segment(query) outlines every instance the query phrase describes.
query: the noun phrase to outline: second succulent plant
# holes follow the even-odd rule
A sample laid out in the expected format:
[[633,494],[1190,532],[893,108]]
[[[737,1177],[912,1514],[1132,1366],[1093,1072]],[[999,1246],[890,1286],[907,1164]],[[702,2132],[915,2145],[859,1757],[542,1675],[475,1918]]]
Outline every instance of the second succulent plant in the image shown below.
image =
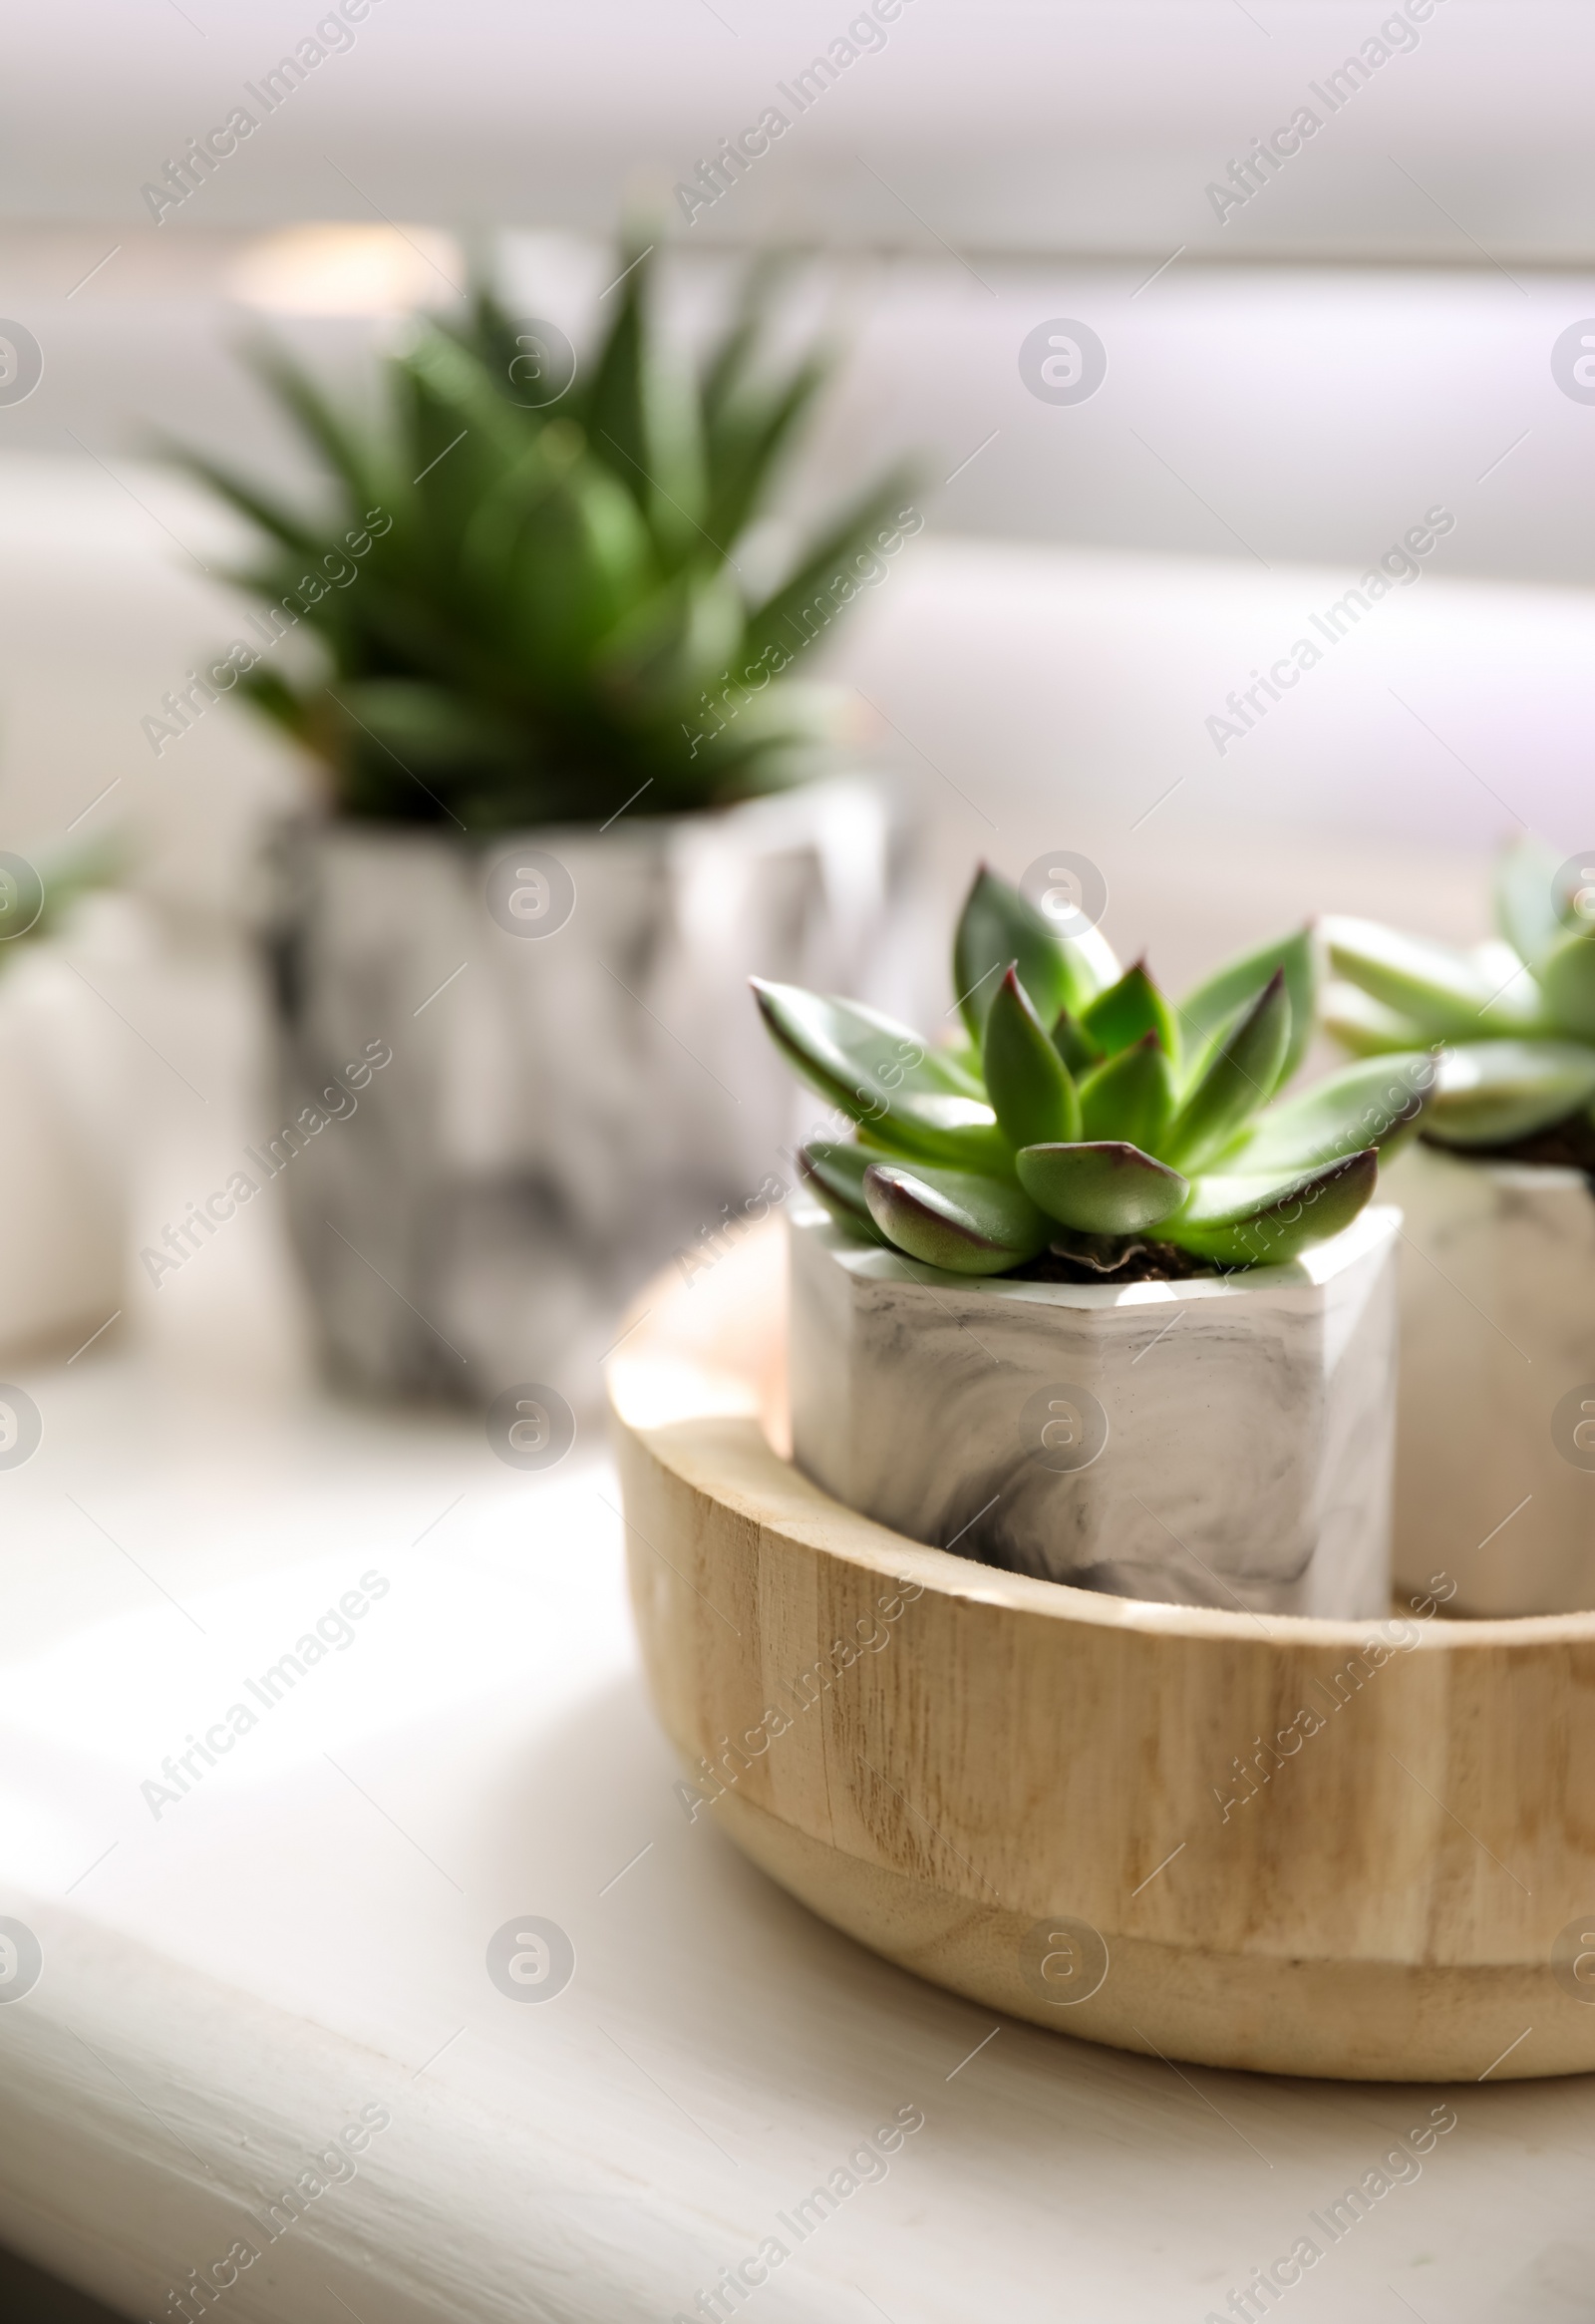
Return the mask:
[[1467,1151],[1510,1149],[1553,1130],[1564,1130],[1571,1160],[1595,1156],[1595,885],[1577,863],[1562,864],[1544,842],[1526,835],[1501,851],[1494,874],[1497,938],[1466,950],[1358,919],[1331,919],[1325,926],[1335,980],[1326,997],[1325,1022],[1346,1047],[1367,1056],[1408,1051],[1419,1043],[1442,1044],[1434,1101],[1424,1126],[1429,1142]]
[[1066,941],[1021,892],[984,867],[973,882],[958,924],[952,961],[964,1039],[936,1048],[902,1025],[856,1004],[755,980],[767,1027],[798,1073],[854,1126],[853,1138],[814,1138],[803,1150],[804,1174],[841,1226],[948,1272],[994,1276],[1058,1259],[1088,1276],[1175,1258],[1167,1272],[1279,1263],[1349,1224],[1373,1193],[1380,1148],[1417,1124],[1436,1070],[1425,1048],[1357,1062],[1292,1099],[1279,1100],[1304,1055],[1313,1022],[1317,965],[1308,929],[1228,963],[1173,1005],[1139,962],[1122,971],[1100,930]]

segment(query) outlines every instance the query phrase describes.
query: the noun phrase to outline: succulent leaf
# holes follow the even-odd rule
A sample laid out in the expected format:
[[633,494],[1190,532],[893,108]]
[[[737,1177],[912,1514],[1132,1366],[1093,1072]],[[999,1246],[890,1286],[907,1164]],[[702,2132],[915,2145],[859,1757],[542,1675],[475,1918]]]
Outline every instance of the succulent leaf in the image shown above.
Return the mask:
[[986,1089],[1001,1129],[1014,1148],[1047,1142],[1077,1139],[1081,1133],[1081,1103],[1072,1078],[1012,966],[1003,977],[986,1019],[983,1054]]
[[1148,1031],[1139,1042],[1102,1063],[1081,1084],[1082,1127],[1079,1135],[1089,1141],[1123,1141],[1155,1155],[1174,1111],[1176,1094],[1173,1072],[1156,1034]]
[[1187,1173],[1223,1151],[1250,1116],[1261,1108],[1277,1085],[1291,1039],[1292,1013],[1284,970],[1281,966],[1223,1036],[1168,1127],[1159,1147],[1164,1159]]
[[1527,832],[1502,848],[1496,859],[1494,874],[1495,913],[1501,935],[1530,967],[1535,969],[1568,929],[1558,914],[1553,882],[1560,863],[1552,848],[1535,834]]
[[1362,920],[1335,917],[1324,924],[1332,961],[1337,973],[1416,1024],[1425,1039],[1471,1040],[1483,1033],[1532,1029],[1538,1022],[1538,993],[1530,978],[1516,979],[1499,992],[1477,958],[1462,950]]
[[1006,1169],[1009,1152],[990,1107],[966,1094],[967,1082],[955,1064],[921,1042],[912,1029],[865,1007],[755,978],[751,980],[768,1028],[789,1059],[813,1088],[897,1151],[956,1167]]
[[967,895],[954,937],[953,968],[958,1005],[972,1037],[980,1042],[1000,977],[1012,962],[1032,1004],[1045,1025],[1054,1023],[1062,1010],[1079,1017],[1104,983],[1105,939],[1093,946],[1061,940],[1040,911],[1014,886],[982,864]]
[[1087,1032],[1105,1054],[1112,1056],[1132,1046],[1149,1033],[1155,1035],[1170,1063],[1177,1066],[1179,1054],[1179,1033],[1172,1010],[1147,973],[1143,962],[1136,962],[1112,986],[1100,994],[1086,1009],[1082,1021]]
[[1370,1148],[1282,1181],[1278,1176],[1206,1176],[1198,1180],[1184,1209],[1161,1229],[1166,1240],[1224,1266],[1282,1265],[1310,1245],[1342,1231],[1363,1208],[1374,1190],[1378,1172],[1378,1154]]
[[1022,1187],[1052,1218],[1077,1231],[1096,1234],[1129,1234],[1149,1228],[1178,1210],[1191,1190],[1185,1177],[1132,1145],[1121,1142],[1037,1145],[1020,1151],[1015,1163]]
[[[313,557],[320,552],[321,541],[314,523],[288,509],[220,462],[188,451],[163,438],[157,438],[157,448],[174,464],[208,488],[293,558]],[[249,586],[248,574],[229,575],[240,586]]]
[[1311,927],[1304,927],[1288,937],[1259,947],[1218,969],[1190,991],[1176,1009],[1193,1080],[1206,1062],[1205,1054],[1240,1010],[1268,985],[1276,972],[1282,972],[1291,1007],[1290,1037],[1275,1086],[1283,1087],[1298,1069],[1311,1037],[1317,993],[1317,961]]
[[1490,997],[1480,1012],[1476,1033],[1482,1037],[1507,1037],[1515,1034],[1552,1031],[1541,987],[1537,978],[1510,943],[1494,937],[1471,948],[1470,956]]
[[[241,584],[284,607],[317,644],[321,667],[256,668],[239,685],[247,701],[323,762],[340,813],[389,821],[465,824],[477,835],[565,820],[600,823],[646,792],[645,814],[709,808],[777,787],[806,770],[835,720],[822,690],[781,675],[855,590],[853,561],[887,520],[907,517],[908,479],[881,479],[806,540],[775,590],[750,591],[730,558],[736,536],[760,515],[825,367],[811,350],[772,366],[757,282],[718,348],[696,374],[677,363],[651,318],[653,260],[645,251],[607,305],[605,331],[555,405],[525,408],[523,326],[481,289],[456,324],[424,324],[408,348],[385,359],[378,412],[329,398],[287,353],[257,348],[248,359],[330,483],[322,508],[304,513],[215,461],[178,451],[174,456],[247,519],[261,550]],[[385,724],[346,712],[365,688],[394,715]]]
[[1295,1098],[1277,1102],[1213,1166],[1227,1173],[1251,1174],[1316,1165],[1375,1146],[1382,1151],[1415,1130],[1435,1090],[1438,1070],[1436,1055],[1427,1051],[1412,1051],[1349,1065]]
[[1345,979],[1334,979],[1326,988],[1321,1015],[1325,1027],[1345,1049],[1360,1057],[1423,1048],[1426,1038],[1423,1028],[1416,1022]]
[[1036,1255],[1050,1239],[1050,1226],[1040,1210],[1013,1181],[959,1170],[875,1162],[864,1171],[863,1192],[875,1222],[895,1247],[927,1264],[954,1273],[981,1275],[1000,1273]]
[[1586,1041],[1595,1041],[1595,934],[1566,934],[1540,962],[1540,982],[1546,1014],[1556,1030]]
[[799,1150],[798,1164],[801,1177],[839,1226],[872,1242],[883,1243],[886,1239],[876,1224],[865,1199],[863,1181],[865,1171],[878,1157],[866,1149],[853,1144],[815,1140]]
[[791,656],[795,640],[800,645],[816,636],[818,625],[830,621],[842,582],[856,589],[854,558],[871,551],[883,531],[900,544],[899,528],[911,512],[912,478],[900,471],[856,497],[805,553],[782,587],[750,617],[744,669],[750,677],[765,655],[779,651],[785,659],[776,665],[779,670]]
[[1077,1081],[1094,1066],[1102,1062],[1103,1052],[1086,1032],[1082,1024],[1067,1010],[1062,1010],[1053,1025],[1051,1038],[1066,1066]]
[[645,249],[635,251],[623,277],[625,286],[587,384],[585,409],[594,453],[640,500],[667,568],[684,564],[693,552],[692,536],[707,509],[700,409],[679,373],[651,346],[648,317],[651,276]]
[[769,381],[759,358],[777,293],[791,268],[784,254],[775,253],[754,262],[744,296],[704,367],[702,393],[706,464],[711,498],[707,527],[715,539],[734,541],[756,513],[759,495],[833,367],[833,353],[823,346],[810,350],[792,374]]
[[1439,1058],[1436,1084],[1425,1124],[1429,1139],[1461,1149],[1507,1145],[1557,1123],[1595,1099],[1595,1048],[1569,1041],[1504,1039],[1463,1044],[1445,1050]]
[[488,750],[505,738],[505,722],[494,715],[490,705],[460,696],[447,689],[399,676],[350,682],[338,688],[326,720],[327,728],[358,729],[400,755],[405,765],[423,769],[431,779],[450,775],[458,766],[462,748]]
[[1109,988],[1121,974],[1121,965],[1112,945],[1099,927],[1094,925],[1086,928],[1077,936],[1059,939],[1074,969],[1083,998],[1083,1005],[1098,993]]

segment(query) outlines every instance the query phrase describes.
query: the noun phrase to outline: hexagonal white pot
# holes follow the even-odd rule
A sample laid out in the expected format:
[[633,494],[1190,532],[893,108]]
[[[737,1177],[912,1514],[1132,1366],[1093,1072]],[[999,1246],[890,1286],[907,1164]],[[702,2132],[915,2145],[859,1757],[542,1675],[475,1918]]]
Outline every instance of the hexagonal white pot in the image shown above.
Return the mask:
[[1147,1599],[1353,1619],[1389,1612],[1398,1211],[1380,1206],[1290,1264],[1233,1276],[1117,1287],[956,1277],[846,1236],[805,1200],[791,1210],[793,1447],[798,1465],[839,1500],[913,1538],[1052,1580]]
[[1390,1186],[1404,1204],[1407,1223],[1401,1270],[1402,1343],[1397,1491],[1397,1573],[1403,1591],[1446,1591],[1455,1609],[1489,1617],[1595,1608],[1595,1197],[1583,1172],[1573,1168],[1470,1160],[1416,1144],[1391,1166]]

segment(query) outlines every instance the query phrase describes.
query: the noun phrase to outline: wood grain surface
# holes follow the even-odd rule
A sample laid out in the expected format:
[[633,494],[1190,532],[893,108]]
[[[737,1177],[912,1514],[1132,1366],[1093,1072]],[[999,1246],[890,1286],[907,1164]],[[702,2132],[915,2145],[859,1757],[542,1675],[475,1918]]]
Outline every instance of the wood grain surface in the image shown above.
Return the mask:
[[633,1600],[655,1703],[686,1772],[749,1855],[811,1908],[892,1960],[1012,2014],[1120,2047],[1208,2064],[1349,2079],[1448,2080],[1567,2074],[1595,2068],[1595,2010],[1574,1967],[1595,1908],[1595,1614],[1457,1623],[1426,1596],[1383,1623],[1345,1623],[1142,1604],[1011,1575],[906,1540],[831,1501],[778,1451],[785,1264],[779,1231],[761,1230],[691,1286],[655,1285],[610,1372],[628,1516]]

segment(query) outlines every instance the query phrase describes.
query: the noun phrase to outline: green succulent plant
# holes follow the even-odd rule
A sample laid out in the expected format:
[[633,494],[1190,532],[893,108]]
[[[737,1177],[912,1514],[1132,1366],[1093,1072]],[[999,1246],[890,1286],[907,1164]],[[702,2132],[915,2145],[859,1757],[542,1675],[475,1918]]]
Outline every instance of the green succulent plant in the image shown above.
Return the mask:
[[797,1071],[856,1126],[853,1139],[815,1139],[803,1149],[804,1175],[838,1224],[933,1266],[964,1274],[1003,1274],[1051,1250],[1090,1269],[1113,1272],[1148,1237],[1221,1270],[1282,1261],[1349,1224],[1374,1190],[1380,1148],[1415,1126],[1434,1070],[1426,1050],[1352,1065],[1293,1099],[1278,1101],[1306,1050],[1314,1018],[1316,959],[1309,929],[1228,963],[1173,1006],[1138,962],[1123,971],[1099,930],[1065,941],[1019,890],[982,867],[962,908],[952,960],[965,1038],[957,1048],[933,1048],[908,1028],[855,1004],[754,980],[768,1029]]
[[1558,892],[1559,859],[1541,840],[1528,836],[1502,850],[1496,864],[1494,899],[1499,938],[1465,950],[1357,919],[1335,918],[1324,924],[1335,980],[1325,993],[1325,1023],[1345,1047],[1366,1058],[1437,1044],[1436,1082],[1423,1133],[1431,1142],[1463,1150],[1507,1146],[1566,1122],[1595,1131],[1595,923],[1581,904],[1590,891]]
[[57,935],[78,901],[87,893],[115,884],[126,866],[122,841],[111,838],[68,844],[40,852],[35,860],[16,855],[0,858],[0,969],[17,958],[27,946]]
[[330,479],[320,509],[308,515],[198,452],[169,448],[263,536],[263,554],[234,580],[274,604],[273,629],[303,622],[324,651],[308,678],[280,666],[275,637],[238,680],[241,693],[328,769],[334,803],[345,815],[500,830],[557,820],[604,820],[643,790],[642,814],[708,808],[777,786],[805,771],[833,723],[832,696],[780,675],[859,590],[862,560],[919,523],[903,473],[882,480],[811,532],[774,588],[750,587],[736,559],[825,380],[829,361],[813,347],[784,365],[771,362],[765,316],[773,270],[751,275],[729,328],[696,371],[672,358],[650,318],[653,260],[644,254],[623,277],[602,342],[556,401],[524,409],[534,354],[525,330],[484,287],[458,328],[418,322],[411,345],[385,360],[380,421],[337,407],[283,350],[257,346],[247,359]]

